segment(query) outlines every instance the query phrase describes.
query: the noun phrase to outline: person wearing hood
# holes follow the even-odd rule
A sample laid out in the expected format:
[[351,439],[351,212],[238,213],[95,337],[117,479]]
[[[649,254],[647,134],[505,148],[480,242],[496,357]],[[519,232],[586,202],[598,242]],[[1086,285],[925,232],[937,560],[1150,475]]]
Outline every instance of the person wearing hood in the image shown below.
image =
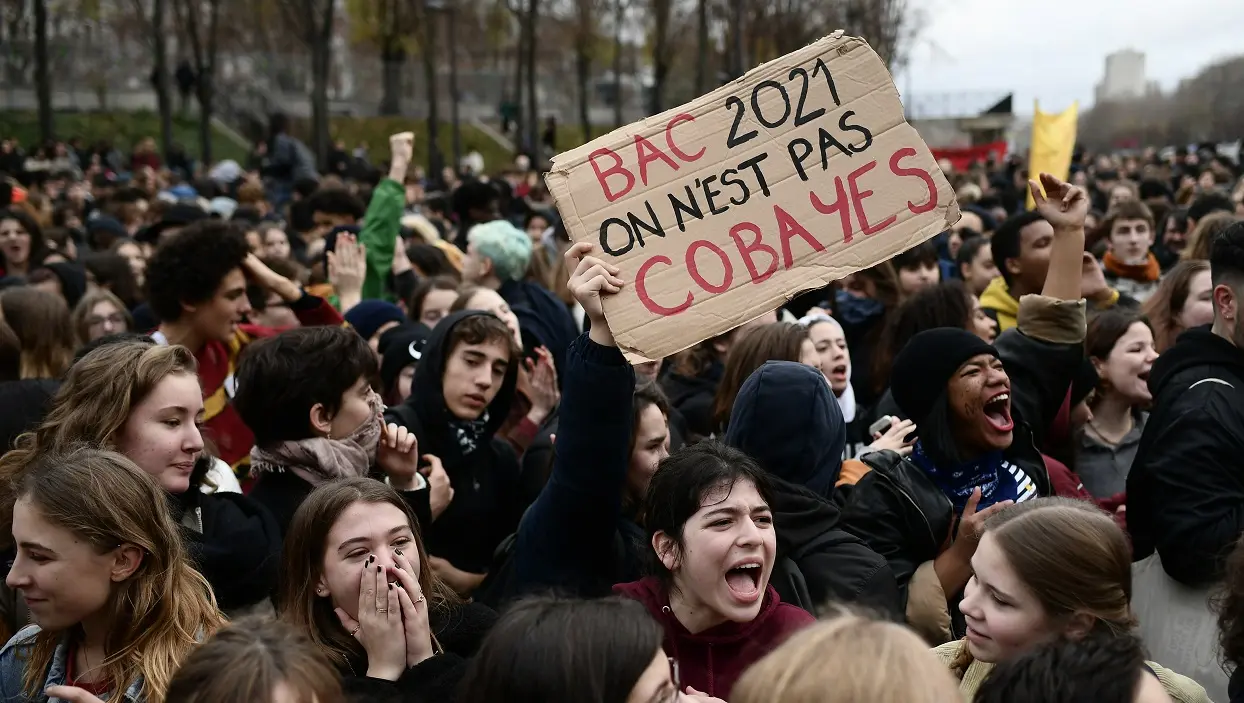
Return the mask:
[[396,304],[380,300],[364,300],[346,311],[344,315],[345,320],[368,344],[369,348],[380,358],[379,343],[380,335],[408,321],[405,314]]
[[439,457],[452,489],[452,501],[435,522],[425,522],[423,535],[437,573],[459,593],[468,596],[483,582],[497,546],[518,527],[523,508],[517,487],[520,473],[517,455],[505,440],[495,436],[508,416],[517,383],[519,353],[510,330],[493,314],[480,311],[460,311],[442,320],[432,332],[413,380],[410,397],[403,404],[385,410],[386,420],[409,430],[418,440],[419,451]]
[[530,343],[524,341],[524,347],[543,346],[549,350],[560,378],[567,348],[579,333],[566,306],[550,292],[539,285],[526,280],[526,274],[532,254],[532,243],[527,234],[504,219],[471,227],[463,268],[464,284],[485,287],[496,291],[508,304],[518,318],[520,328],[532,338]]
[[64,299],[70,310],[74,309],[88,290],[87,270],[80,264],[69,262],[45,263],[32,271],[26,282],[33,287],[47,291],[57,295]]
[[10,481],[24,474],[33,458],[52,449],[82,442],[120,452],[159,484],[181,529],[194,564],[211,586],[220,607],[235,614],[266,605],[271,592],[276,588],[282,533],[269,512],[252,498],[224,490],[222,479],[232,476],[226,465],[207,454],[196,420],[201,418],[203,404],[193,355],[182,346],[160,346],[147,337],[105,343],[79,359],[71,368],[45,421],[0,461],[0,474]]
[[1154,401],[1126,482],[1128,500],[1127,519],[1136,561],[1157,553],[1168,576],[1188,586],[1205,586],[1222,579],[1225,558],[1244,530],[1244,486],[1239,467],[1244,448],[1244,326],[1241,322],[1241,301],[1244,297],[1244,223],[1236,223],[1223,232],[1212,246],[1210,264],[1213,289],[1214,321],[1211,326],[1194,328],[1182,334],[1174,346],[1155,361],[1147,381]]
[[865,455],[862,460],[872,469],[855,484],[844,509],[843,526],[888,560],[904,596],[907,621],[932,643],[942,643],[963,632],[962,617],[952,604],[969,579],[978,526],[990,515],[1009,504],[1053,493],[1039,448],[1083,360],[1084,302],[1079,298],[1087,197],[1084,191],[1043,173],[1041,179],[1048,201],[1035,181],[1029,184],[1040,213],[1055,231],[1049,254],[1050,265],[1041,296],[1026,296],[1020,308],[1018,329],[1007,330],[992,346],[967,329],[946,326],[915,334],[895,360],[891,388],[900,410],[920,428],[910,458],[886,450]]
[[681,449],[662,462],[650,481],[643,508],[650,548],[648,555],[652,576],[615,586],[615,593],[640,601],[664,630],[664,649],[678,670],[681,685],[727,700],[735,682],[749,666],[783,643],[790,634],[815,622],[815,618],[803,609],[784,602],[769,582],[776,562],[777,542],[772,506],[775,498],[770,478],[752,458],[717,441],[709,440]]
[[382,356],[380,367],[381,396],[388,405],[397,405],[405,401],[410,395],[416,368],[426,350],[432,331],[422,323],[406,323],[381,334],[379,340],[379,350]]
[[361,338],[349,328],[320,326],[293,329],[255,343],[246,353],[238,367],[234,408],[256,438],[250,454],[251,475],[256,479],[250,496],[271,511],[284,535],[298,508],[316,486],[341,478],[376,475],[387,479],[427,525],[439,511],[418,471],[420,448],[411,432],[380,420],[384,405],[369,383],[377,372],[377,359]]
[[[847,435],[843,415],[819,369],[788,361],[768,361],[745,381],[734,403],[726,443],[752,457],[769,474],[772,485],[771,507],[777,536],[778,567],[772,581],[783,601],[802,605],[812,611],[831,602],[861,604],[880,611],[893,618],[902,619],[902,602],[894,576],[884,558],[839,527],[840,510],[831,498],[839,476]],[[783,568],[788,559],[797,569]]]

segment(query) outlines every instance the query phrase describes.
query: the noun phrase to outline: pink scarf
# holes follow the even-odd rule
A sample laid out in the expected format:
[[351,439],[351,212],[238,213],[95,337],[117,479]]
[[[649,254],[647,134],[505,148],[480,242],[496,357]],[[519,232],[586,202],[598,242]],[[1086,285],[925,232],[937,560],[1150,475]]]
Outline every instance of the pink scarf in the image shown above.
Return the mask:
[[374,461],[380,437],[383,407],[378,395],[374,393],[368,399],[374,413],[373,419],[365,422],[344,439],[317,437],[293,441],[285,441],[264,449],[257,446],[251,449],[251,476],[256,477],[265,472],[290,471],[314,486],[334,479],[366,476]]

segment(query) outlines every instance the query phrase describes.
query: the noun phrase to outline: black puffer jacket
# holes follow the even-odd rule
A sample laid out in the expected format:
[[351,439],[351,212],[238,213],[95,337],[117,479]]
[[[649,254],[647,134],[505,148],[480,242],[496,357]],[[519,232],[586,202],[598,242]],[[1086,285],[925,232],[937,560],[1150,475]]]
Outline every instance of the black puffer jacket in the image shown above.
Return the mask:
[[192,559],[212,587],[221,610],[228,612],[255,605],[265,600],[276,590],[281,557],[282,533],[275,519],[264,506],[247,496],[236,493],[203,494],[193,485],[186,493],[173,499]]
[[785,560],[792,561],[805,585],[813,610],[832,602],[865,604],[901,620],[902,604],[895,578],[884,558],[839,526],[839,509],[830,498],[840,471],[847,436],[842,414],[822,373],[811,367],[793,362],[768,361],[750,376],[742,386],[734,404],[726,442],[753,457],[775,480],[771,507],[777,534],[778,560],[771,583],[785,602],[800,604],[799,586]]
[[[994,344],[1011,382],[1012,415],[1015,425],[1012,444],[1004,453],[1004,459],[1017,468],[1036,489],[1035,495],[1046,496],[1054,494],[1039,448],[1080,365],[1083,354],[1082,342],[1071,342],[1077,335],[1082,338],[1084,326],[1083,307],[1066,303],[1054,304],[1051,298],[1037,298],[1031,307],[1020,310],[1028,319],[1021,319],[1017,327],[1001,334]],[[921,565],[934,559],[951,537],[955,518],[951,502],[917,465],[893,452],[885,451],[865,455],[862,459],[872,469],[855,484],[843,513],[843,527],[858,536],[890,563],[906,602],[912,577]],[[957,613],[955,594],[945,594],[953,618]]]
[[1244,392],[1244,352],[1206,327],[1182,333],[1174,347],[1155,361],[1148,384],[1155,400],[1127,480],[1127,524],[1133,540],[1134,558],[1139,561],[1157,551],[1169,576],[1187,585],[1200,586],[1219,580],[1223,572],[1223,561],[1244,530]]

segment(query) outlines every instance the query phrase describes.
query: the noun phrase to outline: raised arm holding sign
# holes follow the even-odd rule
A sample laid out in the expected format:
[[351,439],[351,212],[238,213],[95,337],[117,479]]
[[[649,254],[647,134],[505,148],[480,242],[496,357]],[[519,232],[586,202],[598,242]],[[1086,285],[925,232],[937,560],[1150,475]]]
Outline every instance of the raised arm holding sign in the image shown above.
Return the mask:
[[681,107],[621,129],[555,158],[546,180],[573,241],[595,243],[603,261],[618,268],[622,278],[633,283],[605,301],[604,312],[619,347],[632,359],[658,359],[733,328],[797,295],[884,260],[948,228],[960,217],[953,191],[915,130],[905,122],[897,90],[883,62],[865,41],[838,33],[755,69],[734,82]]

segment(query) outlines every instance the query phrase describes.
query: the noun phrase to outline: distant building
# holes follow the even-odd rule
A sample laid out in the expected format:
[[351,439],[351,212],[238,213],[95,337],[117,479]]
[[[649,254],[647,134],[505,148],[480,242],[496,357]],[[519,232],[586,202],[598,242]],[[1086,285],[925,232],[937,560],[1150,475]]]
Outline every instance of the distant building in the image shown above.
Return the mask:
[[1145,53],[1129,49],[1125,49],[1108,55],[1105,60],[1105,72],[1101,81],[1096,87],[1096,101],[1125,100],[1143,97],[1152,90],[1151,83],[1145,79]]

